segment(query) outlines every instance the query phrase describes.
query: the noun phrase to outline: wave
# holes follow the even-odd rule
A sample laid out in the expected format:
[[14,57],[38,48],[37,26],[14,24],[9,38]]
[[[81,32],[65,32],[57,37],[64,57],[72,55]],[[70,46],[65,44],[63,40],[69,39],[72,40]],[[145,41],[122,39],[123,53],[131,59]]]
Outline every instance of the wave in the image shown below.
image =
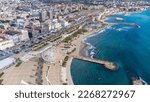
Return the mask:
[[94,53],[95,49],[96,48],[92,49],[90,53],[90,56],[92,59],[95,54],[95,51]]
[[111,26],[108,26],[104,29],[90,35],[84,38],[82,41],[84,43],[88,46],[84,49],[83,50],[85,54],[85,56],[87,56],[91,58],[93,58],[93,57],[95,54],[95,49],[96,47],[92,45],[92,44],[87,41],[87,39],[91,38],[92,37],[102,33],[109,29],[110,29],[114,28],[110,25]]
[[117,28],[119,29],[116,29],[116,31],[123,31],[125,29],[121,28]]
[[145,84],[143,85],[148,85],[148,83],[140,77],[139,76],[139,80],[143,83]]
[[115,29],[115,28],[111,26],[106,29],[112,30]]
[[88,39],[97,35],[104,32],[108,29],[112,27],[110,26],[109,26],[104,29],[90,35],[84,38],[83,41],[84,42]]
[[83,56],[88,56],[86,57],[94,58],[92,57],[96,54],[95,53],[94,51],[96,47],[92,45],[92,44],[87,41],[87,38],[85,38],[81,41],[87,46],[82,50],[83,52]]
[[84,42],[87,46],[85,49],[85,56],[87,56],[91,58],[93,58],[93,57],[95,53],[94,51],[96,47],[91,44],[92,43]]
[[117,31],[128,31],[128,29],[123,27],[123,28],[114,29]]
[[112,28],[113,30],[120,31],[127,31],[133,27],[129,27],[125,26],[126,27],[116,28]]

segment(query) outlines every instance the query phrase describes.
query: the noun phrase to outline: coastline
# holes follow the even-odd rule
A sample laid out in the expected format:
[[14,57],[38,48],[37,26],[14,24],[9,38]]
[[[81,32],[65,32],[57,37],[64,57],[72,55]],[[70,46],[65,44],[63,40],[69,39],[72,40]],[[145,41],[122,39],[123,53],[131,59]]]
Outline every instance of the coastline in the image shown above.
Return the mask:
[[[93,30],[85,33],[81,35],[79,35],[79,38],[75,40],[74,40],[71,42],[74,46],[74,44],[79,46],[76,47],[77,50],[71,54],[76,55],[81,55],[82,52],[84,48],[88,46],[86,42],[84,41],[87,39],[98,34],[100,33],[98,32],[102,32],[106,30],[104,29],[108,29],[106,28],[112,25],[107,23],[107,25],[104,25],[106,26],[101,28],[95,29]],[[69,81],[68,79],[69,83],[68,81],[69,85],[71,84],[72,85],[74,85],[71,73],[71,66],[73,59],[73,57],[71,57],[69,61],[66,63],[68,63],[67,70],[67,74]]]
[[[83,57],[82,53],[84,53],[83,49],[86,50],[85,48],[88,46],[93,46],[89,44],[91,43],[86,42],[87,39],[93,36],[95,36],[100,33],[101,33],[108,29],[106,28],[113,26],[111,25],[115,25],[113,24],[108,22],[104,22],[107,21],[109,19],[108,16],[114,15],[116,14],[120,14],[117,12],[113,13],[108,14],[110,15],[105,15],[105,17],[100,21],[106,25],[105,27],[99,28],[92,30],[86,32],[78,35],[79,36],[72,39],[70,48],[76,48],[76,51],[72,52],[71,55],[82,55]],[[52,85],[62,85],[61,76],[61,71],[60,71],[62,66],[61,62],[63,61],[65,56],[68,56],[61,50],[64,48],[63,44],[65,43],[61,43],[57,46],[53,46],[52,48],[54,51],[55,55],[54,55],[56,59],[52,65],[50,65],[52,67],[49,70],[49,75],[47,75],[47,77],[50,81]],[[73,59],[73,57],[69,56],[69,60],[67,61],[66,68],[66,72],[67,80],[66,82],[70,85],[74,85],[73,80],[71,74],[71,66]],[[4,84],[15,83],[20,84],[21,77],[20,79],[18,78],[16,82],[11,82],[11,80],[7,82],[7,78],[4,77],[8,77],[9,74],[3,76],[4,80]],[[135,79],[137,80],[132,80],[133,84],[141,84],[141,82],[144,82],[140,79]],[[36,69],[36,66],[33,65],[29,62],[24,63],[31,66],[33,66],[34,70]],[[44,73],[46,73],[47,68],[49,65],[44,65]],[[9,71],[9,73],[12,73],[12,69],[8,69],[4,71],[6,72]],[[29,76],[21,79],[28,80],[29,80],[29,78],[27,78],[31,76],[27,75]],[[133,13],[139,13],[144,11],[140,11],[138,12],[129,12],[130,14]],[[34,84],[34,80],[32,78],[31,80],[32,84]],[[22,72],[26,71],[28,69],[23,70],[23,68],[22,67]],[[43,77],[44,79],[44,83],[46,83],[45,77]],[[15,72],[16,75],[21,74]],[[34,64],[36,65],[37,64],[34,60]],[[16,69],[14,69],[18,71],[20,70]],[[19,68],[23,66],[21,64],[21,66]],[[125,14],[123,13],[122,13],[123,15]],[[11,75],[14,76],[14,75],[15,74]],[[11,67],[12,68],[15,66]],[[92,57],[91,55],[90,57]],[[31,68],[30,70],[32,70]],[[33,74],[34,76],[34,73]]]
[[[129,79],[130,84],[136,85],[143,84],[150,84],[150,68],[149,70],[150,44],[150,28],[149,30],[150,22],[150,2],[146,0],[147,1],[127,1],[121,2],[107,1],[89,1],[88,3],[84,2],[56,2],[45,3],[37,1],[30,1],[2,2],[2,5],[6,6],[6,9],[2,7],[1,20],[2,27],[1,28],[1,48],[2,52],[0,60],[3,60],[12,57],[17,60],[12,64],[7,63],[2,63],[3,69],[0,69],[0,84],[9,85],[16,85],[23,84],[35,85],[39,84],[48,85],[74,85],[84,83],[88,85],[90,81],[93,84],[97,81],[100,86],[101,82],[107,85],[109,83],[113,85],[114,82],[121,83]],[[114,71],[115,76],[109,70],[107,71],[108,66],[97,62],[100,61],[112,61],[120,70]],[[10,37],[6,34],[14,31],[19,33],[14,36]],[[6,42],[12,40],[10,44]],[[18,41],[15,40],[19,37]]]
[[[106,30],[108,26],[109,27],[110,27],[115,24],[107,22],[106,23],[105,21],[109,19],[106,15],[106,17],[107,18],[103,19],[103,23],[104,22],[107,24],[109,24],[107,26],[101,29],[95,30],[97,31],[89,32],[87,32],[91,34],[88,34],[85,36],[84,37],[81,41],[80,39],[78,43],[80,42],[80,48],[79,46],[80,49],[78,54],[80,55],[80,54],[84,52],[83,49],[87,47],[88,45],[89,47],[89,43],[86,42],[86,39],[91,38],[89,37],[95,36],[100,33],[98,33],[99,31],[101,33],[102,32]],[[146,85],[146,84],[143,80],[139,79],[135,79],[137,80],[132,80],[132,85]],[[71,66],[72,60],[70,64],[70,70],[69,68],[70,72],[69,75],[70,73],[70,77],[73,83],[73,80],[71,74]],[[129,12],[131,16],[132,13],[140,13],[146,11],[147,9],[146,10],[135,12]],[[117,14],[120,14],[118,13],[113,14],[115,13],[109,15],[109,16]],[[124,15],[126,14],[124,13],[123,13]],[[83,55],[84,57],[84,54]]]

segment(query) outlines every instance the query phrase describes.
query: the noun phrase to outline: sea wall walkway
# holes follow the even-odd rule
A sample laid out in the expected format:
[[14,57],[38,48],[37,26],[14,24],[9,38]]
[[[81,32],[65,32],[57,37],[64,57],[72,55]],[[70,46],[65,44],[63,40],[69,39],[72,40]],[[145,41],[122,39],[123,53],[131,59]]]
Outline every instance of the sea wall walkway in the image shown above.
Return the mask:
[[131,26],[135,28],[141,28],[140,25],[139,25],[135,23],[123,22],[119,22],[121,23],[110,23],[113,24],[121,24]]
[[114,71],[118,69],[118,65],[112,62],[102,60],[98,59],[93,58],[95,59],[91,58],[82,56],[72,56],[73,58],[86,61],[92,62],[104,65],[107,69],[112,70]]

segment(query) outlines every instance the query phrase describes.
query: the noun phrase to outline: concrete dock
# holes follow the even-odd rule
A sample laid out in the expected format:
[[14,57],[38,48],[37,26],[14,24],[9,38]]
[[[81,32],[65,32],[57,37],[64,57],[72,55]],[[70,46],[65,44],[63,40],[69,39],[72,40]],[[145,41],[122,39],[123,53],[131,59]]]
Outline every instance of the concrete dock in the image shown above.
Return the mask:
[[141,28],[140,25],[139,25],[135,23],[122,22],[120,23],[110,23],[113,24],[121,24],[131,26],[135,28]]
[[93,59],[88,57],[80,56],[73,56],[73,58],[86,61],[92,62],[104,65],[107,69],[112,70],[114,71],[118,69],[118,65],[112,62],[102,60],[98,59]]

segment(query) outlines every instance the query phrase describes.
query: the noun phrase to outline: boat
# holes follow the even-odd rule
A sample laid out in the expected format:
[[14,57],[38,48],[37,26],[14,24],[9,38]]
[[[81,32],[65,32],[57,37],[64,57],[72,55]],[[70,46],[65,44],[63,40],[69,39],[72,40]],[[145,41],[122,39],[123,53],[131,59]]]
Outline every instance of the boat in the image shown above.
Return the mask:
[[116,16],[116,20],[119,21],[123,21],[125,19],[117,17]]

